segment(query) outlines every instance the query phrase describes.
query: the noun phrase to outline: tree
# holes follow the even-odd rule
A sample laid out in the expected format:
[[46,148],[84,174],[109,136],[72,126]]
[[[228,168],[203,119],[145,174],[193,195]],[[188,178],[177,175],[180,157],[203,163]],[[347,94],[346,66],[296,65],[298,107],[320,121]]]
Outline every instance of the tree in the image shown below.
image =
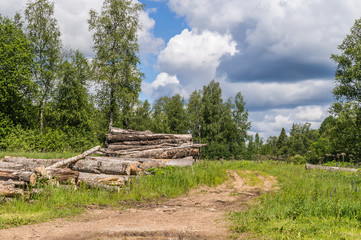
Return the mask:
[[357,19],[350,31],[343,41],[338,47],[340,54],[335,54],[331,55],[331,58],[337,65],[335,77],[336,81],[336,86],[333,91],[333,93],[337,101],[333,105],[330,110],[336,118],[331,131],[334,152],[345,153],[348,155],[353,155],[360,160],[361,148],[360,140],[361,142],[361,19]]
[[0,118],[2,119],[7,118],[6,124],[10,126],[10,122],[16,125],[28,126],[30,124],[32,116],[31,111],[32,106],[31,99],[34,93],[34,85],[31,79],[31,67],[33,63],[31,49],[31,43],[15,21],[0,16]]
[[151,106],[147,100],[143,101],[145,102],[141,102],[135,106],[135,107],[132,120],[130,124],[130,128],[136,130],[142,131],[149,130],[152,128],[153,121],[152,117]]
[[110,128],[115,123],[126,128],[130,125],[125,116],[130,116],[126,113],[131,111],[134,104],[137,100],[140,91],[142,75],[137,67],[140,61],[138,55],[139,47],[137,41],[137,32],[140,28],[139,19],[139,14],[144,6],[131,0],[104,0],[100,15],[94,10],[90,10],[89,28],[93,33],[94,49],[96,55],[93,61],[93,65],[100,88],[98,92],[99,106],[107,113]]
[[196,142],[201,142],[202,134],[201,136],[202,126],[202,121],[203,123],[202,116],[202,108],[201,101],[202,93],[199,89],[199,91],[195,90],[195,91],[191,93],[187,107],[187,111],[188,115],[189,125],[191,133],[192,133],[193,139]]
[[87,81],[91,78],[90,73],[90,68],[87,60],[80,51],[75,51],[69,60],[65,60],[61,65],[60,77],[60,81],[56,90],[53,101],[55,119],[55,128],[62,128],[67,127],[76,128],[80,130],[88,131],[92,130],[93,115],[94,109],[87,88]]
[[283,155],[287,153],[287,149],[286,145],[288,138],[288,137],[284,128],[282,128],[282,129],[279,136],[277,140],[277,153]]
[[45,106],[51,95],[54,85],[58,68],[58,64],[60,60],[61,42],[60,38],[61,34],[58,26],[57,21],[54,17],[54,3],[50,3],[46,0],[37,0],[34,2],[30,1],[27,3],[27,7],[25,11],[25,18],[27,21],[27,33],[28,37],[32,43],[32,50],[34,57],[35,64],[33,68],[33,76],[38,86],[38,96],[37,103],[39,108],[40,128],[43,129],[44,125],[44,114]]
[[303,155],[309,150],[312,143],[316,141],[319,137],[318,131],[317,130],[313,130],[311,129],[311,125],[310,123],[306,123],[304,124],[293,124],[290,133],[290,135],[287,141],[287,149],[288,154],[293,155],[300,154],[298,155]]

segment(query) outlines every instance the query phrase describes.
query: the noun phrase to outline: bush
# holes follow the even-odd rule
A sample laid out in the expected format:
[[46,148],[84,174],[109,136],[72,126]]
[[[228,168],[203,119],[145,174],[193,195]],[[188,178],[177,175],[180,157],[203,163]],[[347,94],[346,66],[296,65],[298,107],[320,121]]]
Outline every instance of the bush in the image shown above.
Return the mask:
[[0,148],[3,150],[8,151],[43,152],[69,152],[67,151],[81,152],[94,146],[99,144],[95,134],[93,134],[90,132],[86,132],[71,128],[64,130],[47,128],[42,131],[29,129],[24,129],[19,126],[17,126],[8,134],[0,140]]
[[302,156],[298,154],[294,155],[294,156],[290,158],[290,162],[292,163],[299,164],[305,164],[307,162],[306,157]]

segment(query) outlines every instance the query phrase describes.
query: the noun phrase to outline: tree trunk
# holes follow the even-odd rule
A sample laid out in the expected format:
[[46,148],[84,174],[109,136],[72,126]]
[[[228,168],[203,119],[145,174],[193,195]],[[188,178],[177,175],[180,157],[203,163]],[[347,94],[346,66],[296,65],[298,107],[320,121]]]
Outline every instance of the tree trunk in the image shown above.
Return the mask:
[[106,161],[98,160],[99,161],[91,160],[80,160],[71,168],[77,171],[83,172],[94,173],[102,173],[106,174],[123,175],[136,175],[137,173],[137,162],[131,161],[125,162],[127,161],[105,160]]
[[127,152],[114,152],[118,155],[122,157],[143,158],[165,159],[177,159],[186,157],[191,156],[198,156],[199,150],[197,147],[191,146],[187,146],[183,147],[166,148],[162,149],[154,149],[141,151]]
[[117,134],[115,135],[111,134],[107,134],[106,136],[108,144],[109,143],[111,143],[123,141],[142,141],[153,140],[172,139],[178,139],[186,141],[191,141],[192,139],[192,135],[190,134],[162,134],[146,133],[141,135],[139,134],[126,134],[120,133],[122,134]]
[[108,149],[115,151],[139,151],[153,149],[157,149],[169,147],[176,147],[180,145],[178,144],[173,144],[163,143],[165,144],[157,145],[118,145],[110,144],[108,147]]
[[127,176],[112,175],[102,174],[97,174],[81,172],[79,174],[79,182],[83,182],[90,186],[94,186],[98,187],[99,184],[102,184],[114,186],[123,186],[128,182],[130,178]]
[[77,156],[61,161],[58,162],[48,167],[47,168],[47,169],[63,167],[63,166],[70,165],[72,163],[84,158],[89,155],[97,151],[102,147],[99,146],[97,146],[93,148],[89,150],[88,150],[81,154]]
[[4,169],[19,170],[23,170],[21,169],[25,170],[25,168],[23,164],[20,164],[8,162],[0,162],[0,169]]
[[0,185],[8,186],[9,185],[15,187],[25,188],[28,184],[26,182],[22,181],[16,181],[10,180],[6,181],[0,180]]
[[350,168],[335,167],[327,166],[314,165],[306,163],[305,167],[307,171],[308,170],[317,169],[331,171],[337,171],[354,172],[358,172],[358,169]]
[[180,144],[187,143],[191,144],[192,143],[191,140],[187,139],[160,139],[156,140],[152,140],[136,141],[138,140],[131,141],[127,141],[115,142],[108,145],[111,145],[148,145],[152,145],[171,144]]
[[72,169],[66,168],[52,168],[46,170],[46,174],[49,179],[54,179],[59,182],[62,183],[70,183],[74,184],[77,183],[79,175],[79,172],[71,170]]
[[42,166],[47,167],[52,165],[60,161],[62,161],[62,159],[31,159],[23,157],[12,157],[6,156],[0,163],[0,168],[2,168],[4,167],[1,167],[2,162],[3,162],[5,167],[5,163],[9,163],[22,165],[24,170],[28,171],[32,171],[34,169]]
[[14,197],[21,196],[25,193],[24,192],[22,189],[15,188],[15,186],[11,185],[4,185],[0,184],[0,196],[10,197]]
[[30,172],[20,171],[15,170],[1,169],[0,172],[0,180],[5,180],[5,181],[9,180],[18,181],[18,180],[27,182],[31,184],[31,185],[35,185],[37,178],[36,174],[34,172]]

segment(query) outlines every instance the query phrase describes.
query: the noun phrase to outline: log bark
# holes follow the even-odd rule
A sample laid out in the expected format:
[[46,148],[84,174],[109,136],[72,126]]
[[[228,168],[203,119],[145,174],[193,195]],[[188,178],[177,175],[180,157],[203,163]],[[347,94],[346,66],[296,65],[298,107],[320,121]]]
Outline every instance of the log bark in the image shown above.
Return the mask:
[[116,142],[109,144],[109,146],[112,145],[137,145],[135,146],[144,145],[159,145],[167,143],[168,144],[176,144],[191,143],[191,140],[187,139],[161,139],[157,140],[153,140],[137,141],[136,140],[132,141],[124,141]]
[[175,144],[165,143],[164,144],[156,145],[116,145],[110,144],[108,147],[108,149],[115,151],[140,151],[152,149],[158,149],[168,147],[175,147],[179,146],[179,144]]
[[5,181],[9,180],[18,181],[18,180],[27,182],[31,184],[31,185],[35,185],[37,178],[36,174],[34,172],[30,172],[14,170],[3,169],[1,170],[0,171],[0,180],[5,180]]
[[5,186],[9,185],[11,186],[23,188],[27,186],[28,184],[26,182],[22,181],[16,181],[10,180],[6,181],[0,180],[0,185],[4,185]]
[[23,170],[21,169],[25,170],[25,168],[23,164],[20,164],[8,162],[0,162],[0,169],[4,169],[19,170]]
[[93,148],[89,150],[88,150],[81,154],[77,156],[61,161],[58,162],[48,167],[47,168],[47,169],[63,167],[70,164],[75,162],[86,157],[87,156],[97,151],[102,147],[99,146],[97,146]]
[[22,189],[16,188],[14,187],[16,186],[8,185],[4,185],[0,184],[0,196],[11,197],[15,197],[20,196],[24,194],[24,191]]
[[21,157],[6,157],[1,161],[4,162],[17,164],[21,164],[23,165],[23,169],[28,170],[34,169],[38,167],[44,166],[47,167],[52,165],[60,161],[62,161],[62,159],[33,159]]
[[79,174],[79,182],[84,182],[89,185],[92,186],[96,186],[99,184],[104,184],[114,186],[123,186],[128,182],[130,178],[127,176],[112,175],[102,174],[97,174],[81,172]]
[[54,179],[59,182],[62,183],[70,183],[74,184],[77,183],[79,175],[79,172],[71,170],[72,169],[66,168],[52,168],[46,170],[46,176],[50,179]]
[[134,161],[125,161],[109,160],[111,159],[105,160],[92,160],[87,159],[79,161],[71,168],[74,170],[82,172],[95,173],[113,174],[116,175],[136,175],[137,173],[137,167],[138,163]]
[[165,159],[175,159],[182,158],[190,156],[198,156],[199,152],[198,146],[186,146],[184,147],[165,148],[163,149],[154,149],[141,151],[127,152],[119,152],[115,151],[116,154],[122,157],[140,158],[144,158]]
[[108,144],[109,143],[111,143],[123,141],[141,141],[152,140],[171,139],[181,139],[187,141],[191,141],[192,139],[192,135],[190,134],[159,134],[147,133],[145,134],[108,134],[106,135]]
[[314,165],[306,163],[305,167],[307,171],[308,170],[317,169],[331,171],[337,171],[354,172],[358,172],[358,169],[350,168],[334,167],[330,166],[326,166]]

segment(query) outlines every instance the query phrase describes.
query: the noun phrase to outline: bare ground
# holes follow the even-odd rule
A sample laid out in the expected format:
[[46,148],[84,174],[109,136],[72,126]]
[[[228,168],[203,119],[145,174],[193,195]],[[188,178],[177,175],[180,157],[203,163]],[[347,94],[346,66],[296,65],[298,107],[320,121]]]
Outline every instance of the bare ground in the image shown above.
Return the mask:
[[228,171],[229,179],[223,184],[213,188],[205,187],[190,191],[187,195],[159,203],[145,204],[136,205],[124,210],[102,209],[90,209],[87,212],[72,219],[66,218],[44,223],[23,226],[10,229],[0,230],[0,239],[16,240],[21,239],[47,240],[52,239],[72,240],[75,239],[99,240],[122,239],[227,239],[231,234],[228,229],[225,213],[236,210],[244,210],[247,205],[246,203],[256,198],[265,192],[270,191],[275,188],[276,180],[274,177],[265,177],[253,172],[243,171],[241,175],[253,175],[260,179],[261,183],[254,186],[247,184],[247,180],[239,176],[236,171]]

